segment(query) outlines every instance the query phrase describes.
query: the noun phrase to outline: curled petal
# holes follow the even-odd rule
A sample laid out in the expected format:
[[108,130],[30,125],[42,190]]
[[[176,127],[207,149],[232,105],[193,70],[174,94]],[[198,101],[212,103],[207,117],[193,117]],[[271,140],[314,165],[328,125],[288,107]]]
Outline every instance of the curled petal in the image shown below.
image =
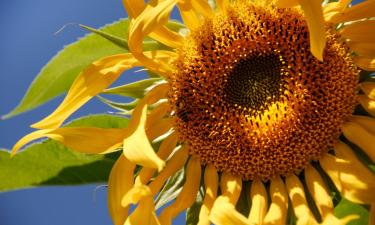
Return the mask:
[[[344,124],[343,128],[342,128],[344,136],[350,141],[358,146],[374,161],[375,161],[375,146],[373,143],[375,136],[367,130],[364,126],[357,123],[349,122],[345,124]],[[371,124],[369,120],[367,126]],[[357,121],[359,120],[357,117]],[[373,127],[370,129],[374,129]]]
[[289,195],[294,211],[295,214],[297,218],[297,224],[318,224],[310,210],[307,203],[303,185],[299,179],[296,175],[293,174],[286,177],[286,185]]
[[271,180],[270,193],[271,200],[271,204],[267,213],[264,219],[264,224],[275,224],[273,225],[281,224],[285,224],[287,216],[288,202],[288,196],[285,185],[279,176]]
[[[350,122],[352,122],[356,124],[361,126],[363,128],[368,132],[372,134],[373,135],[375,135],[375,119],[367,116],[352,115],[350,118]],[[375,157],[374,158],[375,160]]]
[[322,5],[320,0],[277,0],[275,3],[276,6],[282,8],[288,7],[292,7],[300,5],[303,11],[308,25],[310,36],[310,45],[311,51],[314,56],[321,61],[323,61],[323,52],[325,47],[326,41],[325,29],[324,27],[325,21],[324,21]]
[[[169,155],[170,155],[175,148],[178,140],[178,136],[177,133],[173,133],[165,139],[162,143],[157,153],[158,157],[162,159],[162,160],[166,160]],[[142,184],[147,184],[152,177],[153,175],[156,171],[155,169],[143,167],[139,173],[139,174],[136,180],[136,183],[139,182]]]
[[181,16],[184,23],[190,30],[194,30],[200,26],[201,22],[200,18],[199,18],[197,13],[193,7],[192,2],[189,0],[184,1],[180,2],[177,4],[180,11]]
[[365,1],[351,7],[347,8],[343,11],[340,13],[335,14],[335,15],[330,18],[329,22],[336,23],[341,23],[358,20],[366,18],[370,18],[375,17],[375,2],[370,0],[371,1]]
[[219,196],[215,201],[213,206],[209,217],[211,221],[212,222],[216,225],[249,225],[247,218],[240,213],[236,211],[235,206],[229,202],[228,203],[228,198],[223,196]]
[[373,100],[364,95],[359,95],[358,98],[359,98],[359,102],[361,105],[370,115],[375,116],[375,100]]
[[375,83],[373,82],[363,82],[359,84],[359,85],[361,89],[367,96],[368,97],[371,99],[375,99]]
[[335,152],[337,157],[332,157],[329,159],[335,162],[330,162],[337,167],[339,179],[343,188],[342,193],[346,198],[352,201],[362,203],[368,203],[375,202],[375,194],[371,192],[375,189],[375,177],[374,173],[369,170],[366,166],[361,163],[349,146],[341,142],[339,142],[335,147]]
[[187,162],[188,154],[188,146],[184,146],[176,152],[171,158],[168,162],[166,166],[160,173],[149,185],[150,188],[153,195],[157,194],[159,191],[163,186],[167,179],[177,172],[179,170],[184,167],[186,160]]
[[91,127],[62,127],[64,128],[51,129],[47,129],[36,131],[27,135],[18,141],[14,146],[12,150],[12,154],[14,155],[18,149],[30,141],[44,137],[48,137],[61,143],[75,151],[84,153],[95,154],[103,154],[112,152],[117,150],[122,144],[122,140],[129,134],[127,129],[114,129],[116,128],[107,129]]
[[137,203],[139,200],[139,203],[137,207],[134,211],[126,220],[125,225],[140,225],[138,224],[147,225],[160,225],[156,215],[155,208],[152,195],[149,187],[144,185],[139,185],[141,186],[136,186],[131,189],[126,195],[123,200],[123,203],[129,204],[132,203]]
[[369,71],[375,71],[375,60],[374,56],[370,57],[362,56],[356,56],[355,58],[354,56],[354,61],[359,68]]
[[310,35],[310,45],[311,51],[314,56],[321,61],[323,61],[323,52],[325,47],[326,41],[325,28],[324,26],[325,22],[323,16],[322,8],[320,0],[299,0],[301,7],[304,12],[306,20],[308,25]]
[[[139,117],[139,123],[134,132],[130,136],[125,138],[123,142],[124,150],[124,154],[128,159],[134,163],[141,165],[145,167],[154,168],[158,169],[158,171],[161,171],[165,165],[164,161],[157,156],[147,137],[146,133],[145,128],[147,113],[147,105],[146,103],[140,111],[136,109],[133,114],[134,117]],[[136,114],[139,113],[140,115]]]
[[227,198],[229,203],[233,205],[235,205],[239,198],[241,193],[242,185],[242,181],[240,177],[238,176],[233,175],[227,172],[223,172],[222,176],[221,177],[221,187],[222,197],[226,197]]
[[208,225],[210,224],[209,219],[210,212],[214,202],[217,196],[219,177],[216,168],[212,165],[210,164],[206,166],[205,171],[204,178],[205,190],[205,194],[203,202],[200,210],[199,219],[198,225]]
[[259,180],[254,180],[251,185],[251,188],[250,195],[252,203],[251,202],[251,207],[249,215],[249,220],[250,224],[263,224],[263,221],[267,211],[268,205],[268,199],[266,190],[264,184]]
[[123,225],[128,216],[128,212],[129,208],[128,206],[122,206],[121,202],[126,193],[132,188],[134,183],[133,179],[133,175],[135,167],[135,165],[128,160],[121,154],[118,160],[117,160],[112,169],[109,177],[108,186],[108,205],[110,214],[115,225]]
[[226,9],[229,4],[229,0],[216,0],[216,4],[219,9],[223,12],[225,12]]
[[106,57],[94,62],[83,71],[78,76],[73,83],[64,100],[54,112],[42,120],[32,125],[33,128],[44,129],[51,129],[59,127],[64,121],[68,117],[79,108],[93,97],[111,85],[121,74],[125,70],[133,67],[137,62],[131,54],[121,54],[117,55]]
[[147,56],[143,53],[142,44],[143,40],[147,35],[151,33],[156,26],[164,25],[167,21],[169,17],[170,13],[177,1],[178,0],[167,0],[161,2],[154,7],[143,11],[138,17],[134,19],[129,29],[129,37],[128,42],[129,48],[133,55],[146,67],[154,71],[156,71],[164,75],[168,76],[171,70],[169,66],[164,63]]
[[186,177],[186,181],[181,191],[181,192],[173,203],[165,208],[163,210],[160,215],[160,220],[161,224],[166,225],[172,225],[172,219],[176,216],[182,211],[186,209],[191,206],[194,202],[197,196],[198,191],[200,186],[201,172],[201,167],[199,159],[193,156],[189,161],[187,166]]
[[[159,25],[154,27],[153,31],[149,34],[150,37],[164,44],[173,48],[177,48],[181,46],[183,42],[183,39],[181,35],[169,29],[164,25]],[[146,8],[146,5],[143,0],[122,0],[124,6],[129,16],[130,17],[134,19],[138,17]],[[152,2],[148,3],[151,4]]]

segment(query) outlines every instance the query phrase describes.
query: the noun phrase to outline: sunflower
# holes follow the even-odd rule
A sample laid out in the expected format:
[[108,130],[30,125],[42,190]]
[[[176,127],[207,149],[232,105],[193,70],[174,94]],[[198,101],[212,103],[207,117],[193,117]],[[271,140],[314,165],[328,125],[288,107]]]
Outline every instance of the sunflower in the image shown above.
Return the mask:
[[[297,224],[345,224],[357,217],[352,215],[340,219],[334,216],[334,203],[331,195],[332,191],[353,202],[370,205],[375,203],[375,177],[369,166],[375,161],[375,118],[375,85],[368,74],[375,69],[374,55],[375,1],[368,1],[352,6],[349,0],[321,4],[318,0],[240,1],[216,0],[216,3],[196,0],[170,0],[145,2],[134,0],[122,0],[131,20],[128,39],[130,53],[109,56],[93,63],[78,76],[61,105],[51,115],[31,126],[39,129],[23,138],[13,147],[13,153],[32,140],[43,137],[52,138],[79,152],[101,154],[123,150],[111,171],[108,183],[108,196],[109,208],[114,224],[171,224],[175,216],[193,205],[199,194],[203,197],[197,224],[285,224],[290,222],[290,217],[295,217]],[[163,81],[155,83],[137,103],[127,129],[106,129],[87,127],[59,127],[70,115],[89,100],[107,88],[126,70],[140,65],[160,75]],[[160,214],[156,215],[154,198],[165,187],[167,180],[182,169],[186,172],[183,187],[172,203],[162,209]],[[166,27],[171,12],[176,5],[186,26],[186,32],[180,33]],[[168,46],[170,50],[143,51],[142,42],[148,36]],[[249,209],[238,209],[238,201],[247,201]],[[161,142],[159,148],[151,143]],[[130,205],[136,205],[131,211]]]

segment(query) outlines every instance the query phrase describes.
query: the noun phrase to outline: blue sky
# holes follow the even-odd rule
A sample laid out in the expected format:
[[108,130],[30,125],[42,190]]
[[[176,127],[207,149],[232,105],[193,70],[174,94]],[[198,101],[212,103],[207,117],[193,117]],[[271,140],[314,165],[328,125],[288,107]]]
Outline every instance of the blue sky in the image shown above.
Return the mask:
[[[0,42],[0,97],[0,115],[4,115],[14,108],[21,99],[31,82],[39,71],[63,46],[72,42],[87,32],[76,26],[69,26],[57,35],[53,34],[65,24],[70,23],[79,23],[94,27],[99,27],[117,20],[126,16],[120,0],[16,0],[8,1],[0,0],[0,27],[1,31]],[[5,193],[0,193],[0,225],[18,225],[22,224],[37,225],[82,225],[86,224],[95,225],[102,225],[111,224],[107,211],[106,192],[105,188],[94,189],[99,185],[85,185],[87,186],[64,187],[47,187],[23,190]],[[37,121],[50,112],[58,105],[62,98],[60,97],[42,107],[22,115],[0,122],[0,148],[10,148],[18,139],[32,130],[28,127],[33,122]],[[90,113],[106,112],[110,109],[97,101],[93,100],[75,114],[75,118]],[[183,224],[183,216],[174,224]],[[123,78],[120,82],[130,82],[129,78]],[[137,79],[130,75],[132,80]]]

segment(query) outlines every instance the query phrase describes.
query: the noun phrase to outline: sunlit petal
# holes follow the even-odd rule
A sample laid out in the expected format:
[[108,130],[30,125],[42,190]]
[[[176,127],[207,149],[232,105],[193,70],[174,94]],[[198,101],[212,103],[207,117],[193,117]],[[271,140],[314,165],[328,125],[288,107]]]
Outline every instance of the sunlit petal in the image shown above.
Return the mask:
[[271,204],[267,213],[264,219],[264,224],[273,224],[275,225],[280,224],[284,224],[286,223],[288,204],[288,196],[285,185],[281,179],[280,177],[276,177],[271,180],[270,191]]
[[219,179],[218,174],[215,167],[210,164],[206,166],[205,171],[204,177],[205,191],[204,200],[203,200],[199,215],[199,220],[198,225],[210,225],[209,217],[211,209],[217,196],[218,187],[219,183]]
[[258,180],[254,180],[251,185],[250,197],[251,199],[251,207],[249,215],[249,220],[250,224],[262,224],[268,208],[268,201],[267,192],[264,185],[261,181]]
[[191,206],[194,202],[197,196],[198,191],[200,186],[201,174],[201,167],[199,159],[200,158],[192,157],[189,161],[187,165],[186,174],[186,180],[184,185],[180,193],[174,202],[170,205],[164,208],[161,213],[159,219],[162,225],[172,225],[172,219],[178,215],[182,211],[186,209]]

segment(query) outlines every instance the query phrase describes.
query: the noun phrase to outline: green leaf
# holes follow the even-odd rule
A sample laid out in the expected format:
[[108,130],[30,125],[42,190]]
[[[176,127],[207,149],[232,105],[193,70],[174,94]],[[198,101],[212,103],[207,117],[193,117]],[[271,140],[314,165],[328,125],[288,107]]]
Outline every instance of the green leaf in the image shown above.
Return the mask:
[[149,90],[151,88],[162,81],[162,79],[160,78],[149,78],[151,79],[147,79],[138,81],[128,84],[108,89],[103,92],[103,94],[115,94],[129,97],[138,98],[143,98],[145,95]]
[[338,217],[338,218],[342,218],[349,215],[356,215],[361,216],[357,219],[353,220],[346,225],[368,225],[368,221],[369,213],[367,209],[361,205],[350,202],[350,201],[343,198],[339,204],[335,207],[334,211],[334,215]]
[[202,185],[197,195],[197,197],[193,205],[186,210],[186,225],[194,225],[198,224],[199,220],[199,215],[202,204],[204,197],[204,189]]
[[[0,191],[5,191],[30,187],[48,185],[74,185],[92,183],[106,182],[110,171],[119,153],[115,153],[106,155],[90,155],[74,152],[68,149],[58,142],[51,140],[46,140],[39,143],[33,144],[25,148],[25,150],[17,154],[11,159],[9,152],[5,150],[0,150]],[[66,126],[85,126],[107,128],[121,128],[127,126],[128,120],[124,117],[105,115],[91,115],[76,120]]]
[[[92,62],[106,56],[125,52],[125,50],[96,34],[89,34],[73,43],[67,46],[50,60],[42,69],[30,86],[20,104],[3,118],[8,118],[33,109],[62,94],[67,91],[78,74]],[[129,21],[125,19],[103,27],[99,30],[117,36],[124,36],[124,31],[128,28]]]
[[127,40],[124,39],[117,36],[113,35],[110,34],[85,25],[80,24],[79,26],[87,30],[99,35],[104,38],[110,41],[118,46],[127,50],[129,50],[128,48],[128,44]]

